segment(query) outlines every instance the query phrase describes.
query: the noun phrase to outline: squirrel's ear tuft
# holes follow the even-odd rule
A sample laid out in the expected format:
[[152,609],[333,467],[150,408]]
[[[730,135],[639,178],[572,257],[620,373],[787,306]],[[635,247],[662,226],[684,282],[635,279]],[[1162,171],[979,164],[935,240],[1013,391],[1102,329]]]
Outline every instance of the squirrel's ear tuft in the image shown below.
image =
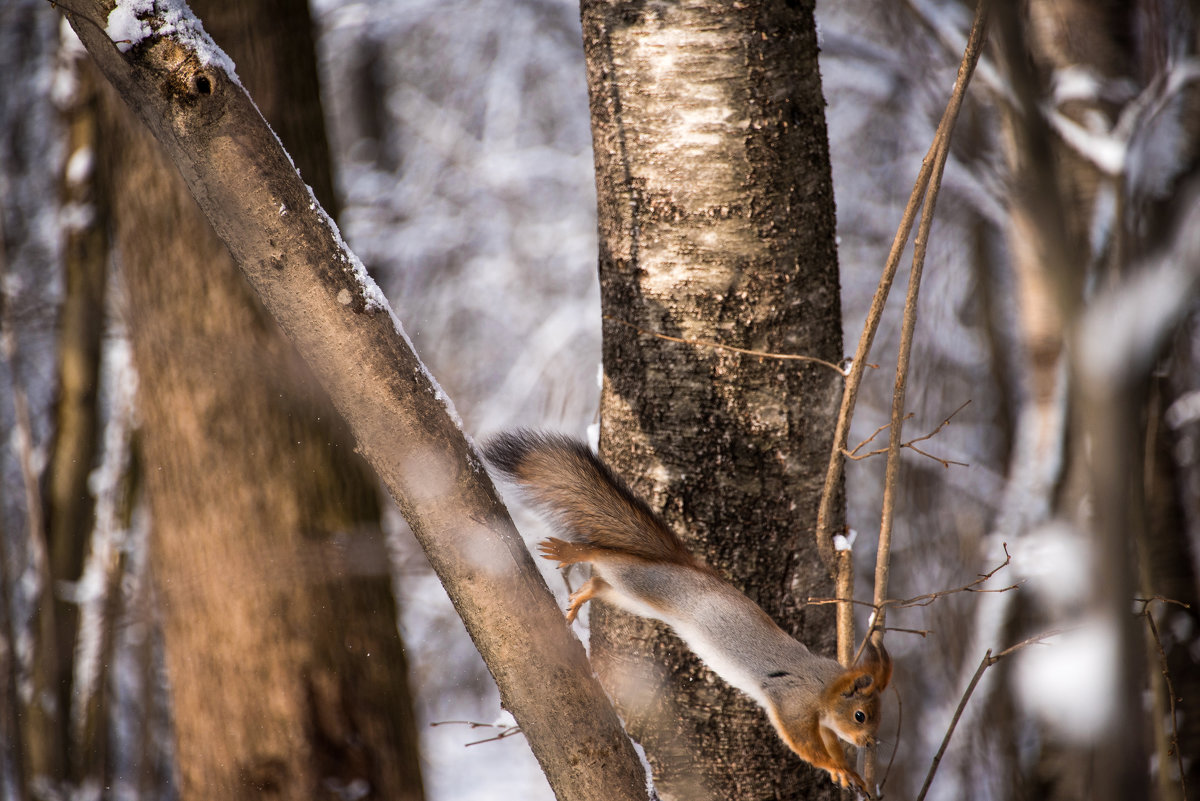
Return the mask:
[[874,639],[869,639],[866,644],[859,664],[860,668],[869,672],[873,677],[877,685],[876,689],[881,692],[889,685],[892,674],[892,659],[881,641],[877,643]]
[[847,698],[851,698],[869,689],[874,683],[873,675],[859,667],[855,667],[844,671],[828,685],[827,690],[830,697],[837,695]]
[[866,691],[874,685],[874,678],[871,673],[858,669],[846,671],[840,683],[841,692],[843,696],[849,698]]

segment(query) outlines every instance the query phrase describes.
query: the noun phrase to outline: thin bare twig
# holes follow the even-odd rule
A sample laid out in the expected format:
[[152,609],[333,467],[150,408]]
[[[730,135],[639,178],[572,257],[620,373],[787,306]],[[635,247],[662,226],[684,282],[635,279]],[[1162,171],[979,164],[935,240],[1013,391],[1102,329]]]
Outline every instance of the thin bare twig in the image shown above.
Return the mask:
[[837,568],[829,522],[837,487],[841,479],[844,462],[842,454],[848,443],[849,429],[867,360],[897,268],[915,221],[918,206],[925,195],[939,152],[943,161],[948,150],[942,147],[952,131],[968,85],[983,44],[983,26],[979,23],[986,16],[987,0],[980,0],[970,38],[966,47],[950,100],[935,133],[933,141],[925,157],[906,206],[867,315],[857,348],[848,372],[817,517],[816,534],[818,550],[832,576]]
[[522,733],[520,727],[514,725],[503,730],[496,736],[466,743],[465,742],[464,747],[469,747],[486,743],[499,741],[511,736]]
[[[940,463],[947,468],[951,465],[964,466],[970,466],[965,463],[952,460],[942,459],[916,447],[915,443],[922,442],[932,439],[951,421],[954,416],[972,401],[968,400],[961,405],[938,425],[935,429],[924,435],[902,443],[900,447],[908,448],[917,453]],[[864,454],[858,454],[858,451],[872,441],[882,431],[891,427],[890,422],[877,428],[870,437],[861,442],[853,449],[849,451],[843,451],[843,455],[847,458],[856,461],[863,460],[872,456],[888,453],[888,448],[875,449]],[[904,420],[912,419],[914,413],[910,412],[904,416]]]
[[[875,566],[874,597],[877,607],[871,626],[881,629],[875,640],[881,643],[887,608],[883,603],[887,596],[890,573],[890,555],[896,495],[899,491],[898,485],[905,399],[910,357],[915,331],[919,290],[926,252],[945,164],[949,154],[951,134],[971,77],[985,42],[989,0],[978,0],[975,16],[951,98],[939,127],[932,150],[932,158],[926,157],[931,166],[919,226],[914,244],[914,251],[904,309],[894,384],[888,452],[885,474],[880,528]],[[874,754],[868,754],[863,774],[868,784],[873,781],[875,770]],[[835,450],[833,458],[840,460]]]
[[[882,606],[898,608],[925,607],[939,598],[958,593],[1002,593],[1017,589],[1021,586],[1020,582],[1000,588],[983,588],[979,586],[995,576],[998,572],[1011,564],[1012,557],[1007,548],[1007,543],[1001,544],[1007,559],[986,573],[977,574],[976,578],[964,585],[949,589],[936,591],[904,599],[887,599],[879,603],[851,600],[850,603],[870,607],[876,611]],[[804,604],[817,605],[845,602],[841,597],[827,598],[811,597],[804,600]],[[883,630],[882,623],[872,627]],[[904,630],[887,627],[886,630]]]
[[1164,681],[1169,703],[1169,716],[1171,724],[1171,731],[1168,756],[1174,754],[1180,778],[1181,795],[1182,801],[1187,801],[1186,779],[1179,743],[1179,739],[1175,690],[1170,676],[1167,658],[1157,625],[1151,612],[1151,605],[1154,601],[1176,604],[1186,609],[1191,608],[1189,604],[1160,596],[1144,599],[1135,599],[1143,603],[1141,614],[1146,620],[1156,648],[1159,661],[1160,671]]
[[1184,609],[1190,609],[1191,605],[1185,602],[1159,595],[1155,595],[1147,598],[1135,597],[1133,601],[1144,604],[1143,614],[1147,605],[1155,602],[1159,602],[1178,606]]
[[[862,441],[854,448],[849,450],[843,449],[843,456],[852,460],[859,460],[864,459],[870,456],[888,452],[886,448],[874,450],[866,454],[860,455],[857,452],[876,438],[882,432],[890,428],[891,424],[890,422],[878,426],[871,435]],[[905,420],[911,419],[915,414],[911,412],[905,416]]]
[[897,687],[892,685],[893,691],[897,699],[897,719],[895,737],[891,756],[885,769],[882,778],[879,783],[879,796],[884,797],[883,788],[885,786],[899,748],[899,743],[901,739],[902,721],[902,697]]
[[793,354],[785,354],[741,348],[706,340],[691,339],[676,337],[644,329],[628,321],[606,314],[602,318],[628,327],[642,335],[651,336],[668,341],[700,347],[713,348],[766,359],[802,361],[815,363],[830,368],[843,377],[847,376],[847,371],[844,367],[816,357]]
[[959,587],[948,590],[942,590],[901,600],[889,599],[882,601],[879,606],[889,606],[899,608],[921,607],[930,605],[933,601],[948,595],[960,593],[1004,593],[1021,587],[1020,582],[1001,588],[982,588],[978,586],[989,580],[1001,570],[1011,564],[1011,555],[1007,549],[1007,543],[1002,543],[1006,559],[1000,564],[987,573],[980,574],[972,581]]
[[520,726],[513,724],[491,724],[472,721],[458,720],[430,722],[430,728],[445,725],[464,725],[472,729],[479,728],[488,728],[501,729],[500,733],[495,736],[465,743],[463,747],[468,747],[501,740],[522,732]]
[[913,629],[909,628],[888,626],[884,630],[890,632],[894,631],[897,632],[914,634],[924,638],[933,632],[931,630]]
[[1029,645],[1040,642],[1062,633],[1062,629],[1055,629],[1026,639],[994,655],[990,648],[985,654],[962,696],[938,750],[933,759],[923,785],[915,801],[924,801],[927,793],[957,725],[970,698],[987,668],[1009,655]]
[[906,443],[901,446],[906,447],[918,454],[940,463],[943,467],[947,469],[952,465],[956,466],[969,467],[968,463],[942,458],[934,455],[914,446],[910,443]]
[[[904,311],[893,394],[891,425],[875,576],[875,600],[880,606],[880,618],[887,614],[881,602],[886,598],[890,571],[890,550],[899,473],[905,398],[912,344],[914,339],[919,290],[926,252],[944,168],[949,152],[950,128],[940,137],[934,157],[935,164],[926,196],[920,224],[914,244],[914,253]],[[965,91],[966,82],[982,50],[986,32],[988,0],[979,0],[963,62],[959,74],[963,92],[957,92],[951,104],[955,119]]]

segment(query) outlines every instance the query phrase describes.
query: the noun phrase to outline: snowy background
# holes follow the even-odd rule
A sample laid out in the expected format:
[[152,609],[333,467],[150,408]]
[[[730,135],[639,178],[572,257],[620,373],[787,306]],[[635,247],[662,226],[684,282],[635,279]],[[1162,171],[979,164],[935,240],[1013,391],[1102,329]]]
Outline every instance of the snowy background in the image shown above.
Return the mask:
[[[454,400],[469,432],[478,437],[521,424],[581,434],[596,421],[600,356],[594,179],[578,4],[564,0],[314,0],[326,111],[344,209],[339,222],[346,239],[376,277],[428,367]],[[967,400],[970,404],[928,447],[961,468],[910,455],[896,532],[891,595],[903,598],[963,584],[988,567],[984,544],[999,510],[1020,382],[1014,379],[1014,310],[1002,234],[1004,218],[995,115],[985,78],[971,90],[948,165],[923,284],[906,432],[926,433]],[[852,349],[904,203],[952,84],[969,22],[969,12],[955,2],[851,0],[819,5],[823,75],[838,213],[845,339]],[[35,457],[44,460],[53,380],[54,309],[61,292],[57,270],[62,224],[72,210],[59,208],[57,183],[63,151],[54,102],[60,74],[60,17],[42,0],[6,0],[0,6],[0,133],[0,209],[5,247],[5,326],[19,337],[0,375],[0,431],[7,432],[0,464],[0,530],[18,530],[25,519],[18,433],[9,399],[21,387],[30,400]],[[425,778],[430,801],[552,798],[521,736],[472,745],[503,731],[453,721],[506,725],[491,679],[398,514],[390,514],[397,592],[422,735]],[[888,636],[905,702],[905,732],[892,777],[902,796],[914,795],[958,697],[967,645],[965,632],[980,600],[959,596],[927,608],[897,611],[888,623],[930,634]],[[899,308],[885,316],[851,437],[852,445],[888,420]],[[847,465],[850,526],[858,532],[859,577],[869,576],[881,501],[882,459]],[[962,788],[952,778],[935,785],[931,798],[961,798]],[[536,523],[524,514],[516,520],[528,539],[541,536]],[[113,420],[127,425],[118,391],[113,388]],[[885,763],[896,740],[883,730]],[[973,798],[990,797],[987,784],[974,786]],[[549,586],[562,593],[562,579],[549,573]],[[120,359],[118,325],[112,353]],[[858,597],[870,597],[862,577]]]

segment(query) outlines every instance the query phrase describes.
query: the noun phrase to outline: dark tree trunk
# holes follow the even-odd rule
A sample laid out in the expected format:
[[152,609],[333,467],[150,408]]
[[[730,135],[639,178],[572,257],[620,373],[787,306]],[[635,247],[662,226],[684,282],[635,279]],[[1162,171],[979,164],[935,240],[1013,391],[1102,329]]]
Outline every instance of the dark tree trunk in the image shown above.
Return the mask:
[[[840,376],[829,366],[746,355],[698,344],[698,340],[753,350],[810,356],[836,363],[843,357],[833,197],[812,4],[779,2],[655,4],[586,1],[583,13],[600,215],[600,268],[604,322],[601,452],[704,558],[803,642],[828,655],[835,649],[832,607],[803,608],[797,598],[834,595],[817,553],[813,528],[841,390]],[[598,605],[592,613],[593,658],[635,738],[646,747],[662,798],[748,799],[834,796],[828,778],[790,755],[753,704],[717,679],[660,627]],[[686,344],[654,337],[648,331],[688,340]],[[643,682],[664,683],[665,693]]]
[[[104,162],[95,156],[99,151],[99,78],[91,64],[81,61],[72,67],[78,88],[63,116],[67,134],[67,154],[62,185],[62,203],[75,211],[67,227],[63,257],[64,295],[58,321],[57,356],[57,394],[53,447],[45,479],[46,522],[51,576],[55,583],[80,580],[86,551],[94,523],[93,499],[87,483],[98,453],[99,408],[98,403],[101,344],[104,331],[109,250],[107,202],[104,179],[95,168]],[[56,594],[54,603],[56,675],[62,762],[67,776],[76,781],[84,774],[83,762],[91,757],[72,753],[70,726],[74,681],[73,668],[80,617],[78,605]]]

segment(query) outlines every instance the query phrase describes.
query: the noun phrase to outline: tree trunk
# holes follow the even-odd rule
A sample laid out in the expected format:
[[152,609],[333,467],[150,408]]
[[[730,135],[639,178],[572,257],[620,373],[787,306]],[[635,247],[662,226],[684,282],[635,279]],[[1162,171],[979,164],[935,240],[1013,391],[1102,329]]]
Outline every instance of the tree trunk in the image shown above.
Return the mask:
[[[160,590],[183,798],[341,798],[419,799],[423,797],[414,720],[379,523],[380,507],[373,478],[351,448],[350,437],[311,375],[244,284],[231,259],[152,140],[110,92],[114,208],[144,424],[142,452],[154,525],[153,570]],[[332,183],[316,87],[314,54],[305,2],[286,3],[212,3],[210,31],[229,47],[272,124],[327,204],[332,202]]]
[[[701,555],[792,633],[820,653],[834,652],[832,607],[804,608],[797,598],[834,595],[817,553],[813,528],[841,390],[839,375],[827,365],[762,358],[710,347],[701,341],[760,351],[804,355],[835,363],[843,356],[832,189],[812,5],[755,0],[732,9],[724,2],[698,2],[656,5],[588,0],[583,15],[600,214],[600,269],[604,323],[601,452]],[[634,736],[647,749],[660,797],[740,799],[835,795],[826,776],[792,757],[751,702],[718,680],[657,624],[631,618],[600,605],[592,613],[593,659]],[[670,342],[647,332],[689,340]]]

